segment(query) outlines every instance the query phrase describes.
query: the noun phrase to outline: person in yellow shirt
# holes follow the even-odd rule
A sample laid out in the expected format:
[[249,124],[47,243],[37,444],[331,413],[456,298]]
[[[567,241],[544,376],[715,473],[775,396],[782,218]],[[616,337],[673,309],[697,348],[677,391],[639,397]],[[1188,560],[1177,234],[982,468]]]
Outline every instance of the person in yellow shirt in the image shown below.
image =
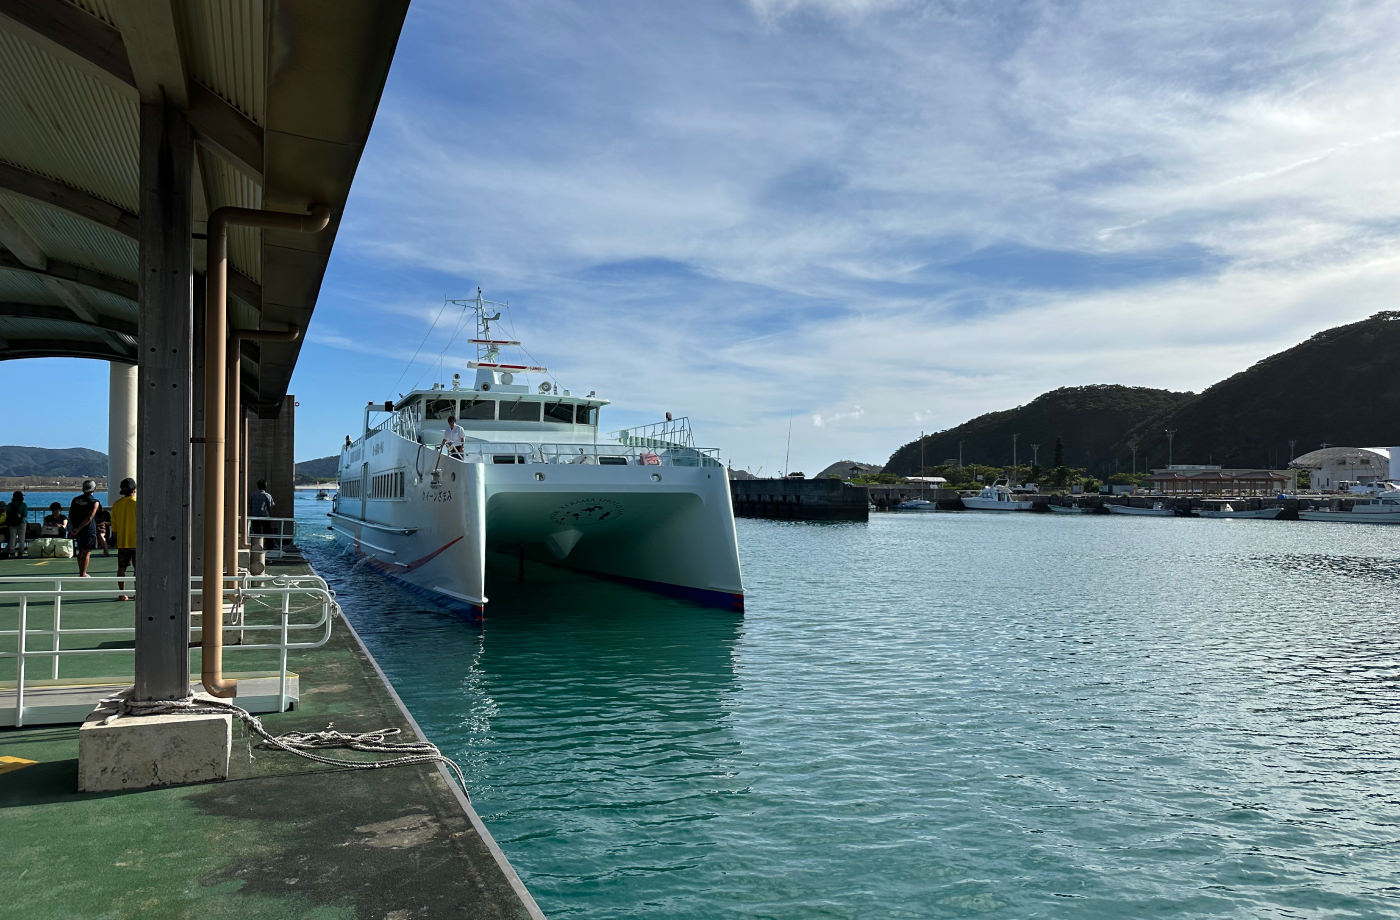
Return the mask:
[[123,579],[128,566],[135,567],[137,509],[135,496],[137,485],[135,479],[127,478],[122,480],[120,487],[121,498],[114,503],[111,509],[111,530],[117,549],[117,565],[118,589],[121,593],[117,600],[124,601],[131,599],[125,592]]

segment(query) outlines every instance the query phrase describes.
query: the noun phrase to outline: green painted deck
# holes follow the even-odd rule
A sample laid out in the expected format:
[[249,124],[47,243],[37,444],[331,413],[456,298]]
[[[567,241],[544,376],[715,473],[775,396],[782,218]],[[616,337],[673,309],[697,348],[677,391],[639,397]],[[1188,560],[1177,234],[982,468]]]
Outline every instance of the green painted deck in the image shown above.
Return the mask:
[[[540,917],[533,903],[474,813],[438,768],[420,765],[377,770],[326,767],[285,753],[251,746],[237,721],[230,777],[226,782],[119,793],[85,794],[77,792],[78,725],[0,728],[0,891],[4,892],[4,914],[34,920],[49,918],[299,918]],[[300,674],[301,701],[292,712],[261,716],[269,731],[336,729],[351,732],[398,726],[410,741],[418,730],[344,619],[336,618],[329,643],[318,649],[293,651],[288,667]],[[64,601],[64,627],[132,618],[134,604],[118,602],[112,597]],[[74,560],[0,560],[0,578],[19,572],[77,574]],[[63,662],[63,678],[109,674],[122,656],[92,655]],[[276,653],[229,654],[225,671],[267,670]],[[16,606],[0,602],[0,629],[14,629]],[[92,559],[92,574],[114,574],[115,556]],[[370,759],[352,752],[330,752],[338,758]],[[282,572],[307,572],[304,566],[287,566]]]

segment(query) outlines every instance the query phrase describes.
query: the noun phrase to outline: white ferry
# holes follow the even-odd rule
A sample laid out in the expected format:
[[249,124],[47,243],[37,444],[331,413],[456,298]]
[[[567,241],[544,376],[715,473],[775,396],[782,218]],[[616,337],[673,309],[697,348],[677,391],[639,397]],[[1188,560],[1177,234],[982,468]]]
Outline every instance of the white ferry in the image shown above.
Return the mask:
[[[330,515],[335,535],[381,573],[458,611],[480,617],[487,603],[487,558],[495,553],[511,578],[527,558],[611,578],[711,606],[743,610],[743,593],[727,472],[714,449],[697,448],[685,417],[600,436],[599,413],[610,402],[591,393],[579,397],[544,378],[533,388],[518,380],[527,375],[547,376],[546,367],[500,362],[500,349],[522,343],[496,337],[491,328],[505,305],[484,300],[479,289],[475,300],[453,301],[477,314],[475,381],[467,387],[455,373],[450,386],[440,384],[365,407],[363,435],[345,442],[339,461],[339,488]],[[455,417],[463,434],[445,438],[450,417]]]

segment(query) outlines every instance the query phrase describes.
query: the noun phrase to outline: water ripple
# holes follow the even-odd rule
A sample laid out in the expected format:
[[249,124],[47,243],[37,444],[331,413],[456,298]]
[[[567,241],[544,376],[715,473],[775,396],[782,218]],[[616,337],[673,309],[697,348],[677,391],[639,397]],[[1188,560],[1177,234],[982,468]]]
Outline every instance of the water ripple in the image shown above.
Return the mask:
[[471,627],[357,570],[322,541],[306,541],[318,568],[335,582],[348,613],[429,735],[466,766],[477,807],[549,917],[994,918],[1380,918],[1400,915],[1400,658],[1397,654],[1400,529],[1284,521],[1237,528],[1214,521],[971,515],[878,516],[867,526],[739,521],[749,611],[741,618],[548,572],[523,591],[508,576],[492,582],[493,607],[484,627]]

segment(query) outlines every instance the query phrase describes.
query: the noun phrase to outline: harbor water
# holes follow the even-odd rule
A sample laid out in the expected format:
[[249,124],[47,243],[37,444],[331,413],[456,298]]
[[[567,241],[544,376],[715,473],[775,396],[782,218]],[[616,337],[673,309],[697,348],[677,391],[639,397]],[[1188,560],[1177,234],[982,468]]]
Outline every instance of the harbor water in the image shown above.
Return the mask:
[[508,566],[490,585],[487,619],[475,627],[395,588],[336,549],[324,522],[327,503],[299,497],[300,541],[427,735],[464,766],[475,806],[547,916],[554,918],[1196,918],[1380,918],[1400,915],[1400,608],[1400,528],[1321,523],[963,513],[873,516],[867,525],[738,521],[748,611],[740,617],[581,577],[533,568],[523,589]]

